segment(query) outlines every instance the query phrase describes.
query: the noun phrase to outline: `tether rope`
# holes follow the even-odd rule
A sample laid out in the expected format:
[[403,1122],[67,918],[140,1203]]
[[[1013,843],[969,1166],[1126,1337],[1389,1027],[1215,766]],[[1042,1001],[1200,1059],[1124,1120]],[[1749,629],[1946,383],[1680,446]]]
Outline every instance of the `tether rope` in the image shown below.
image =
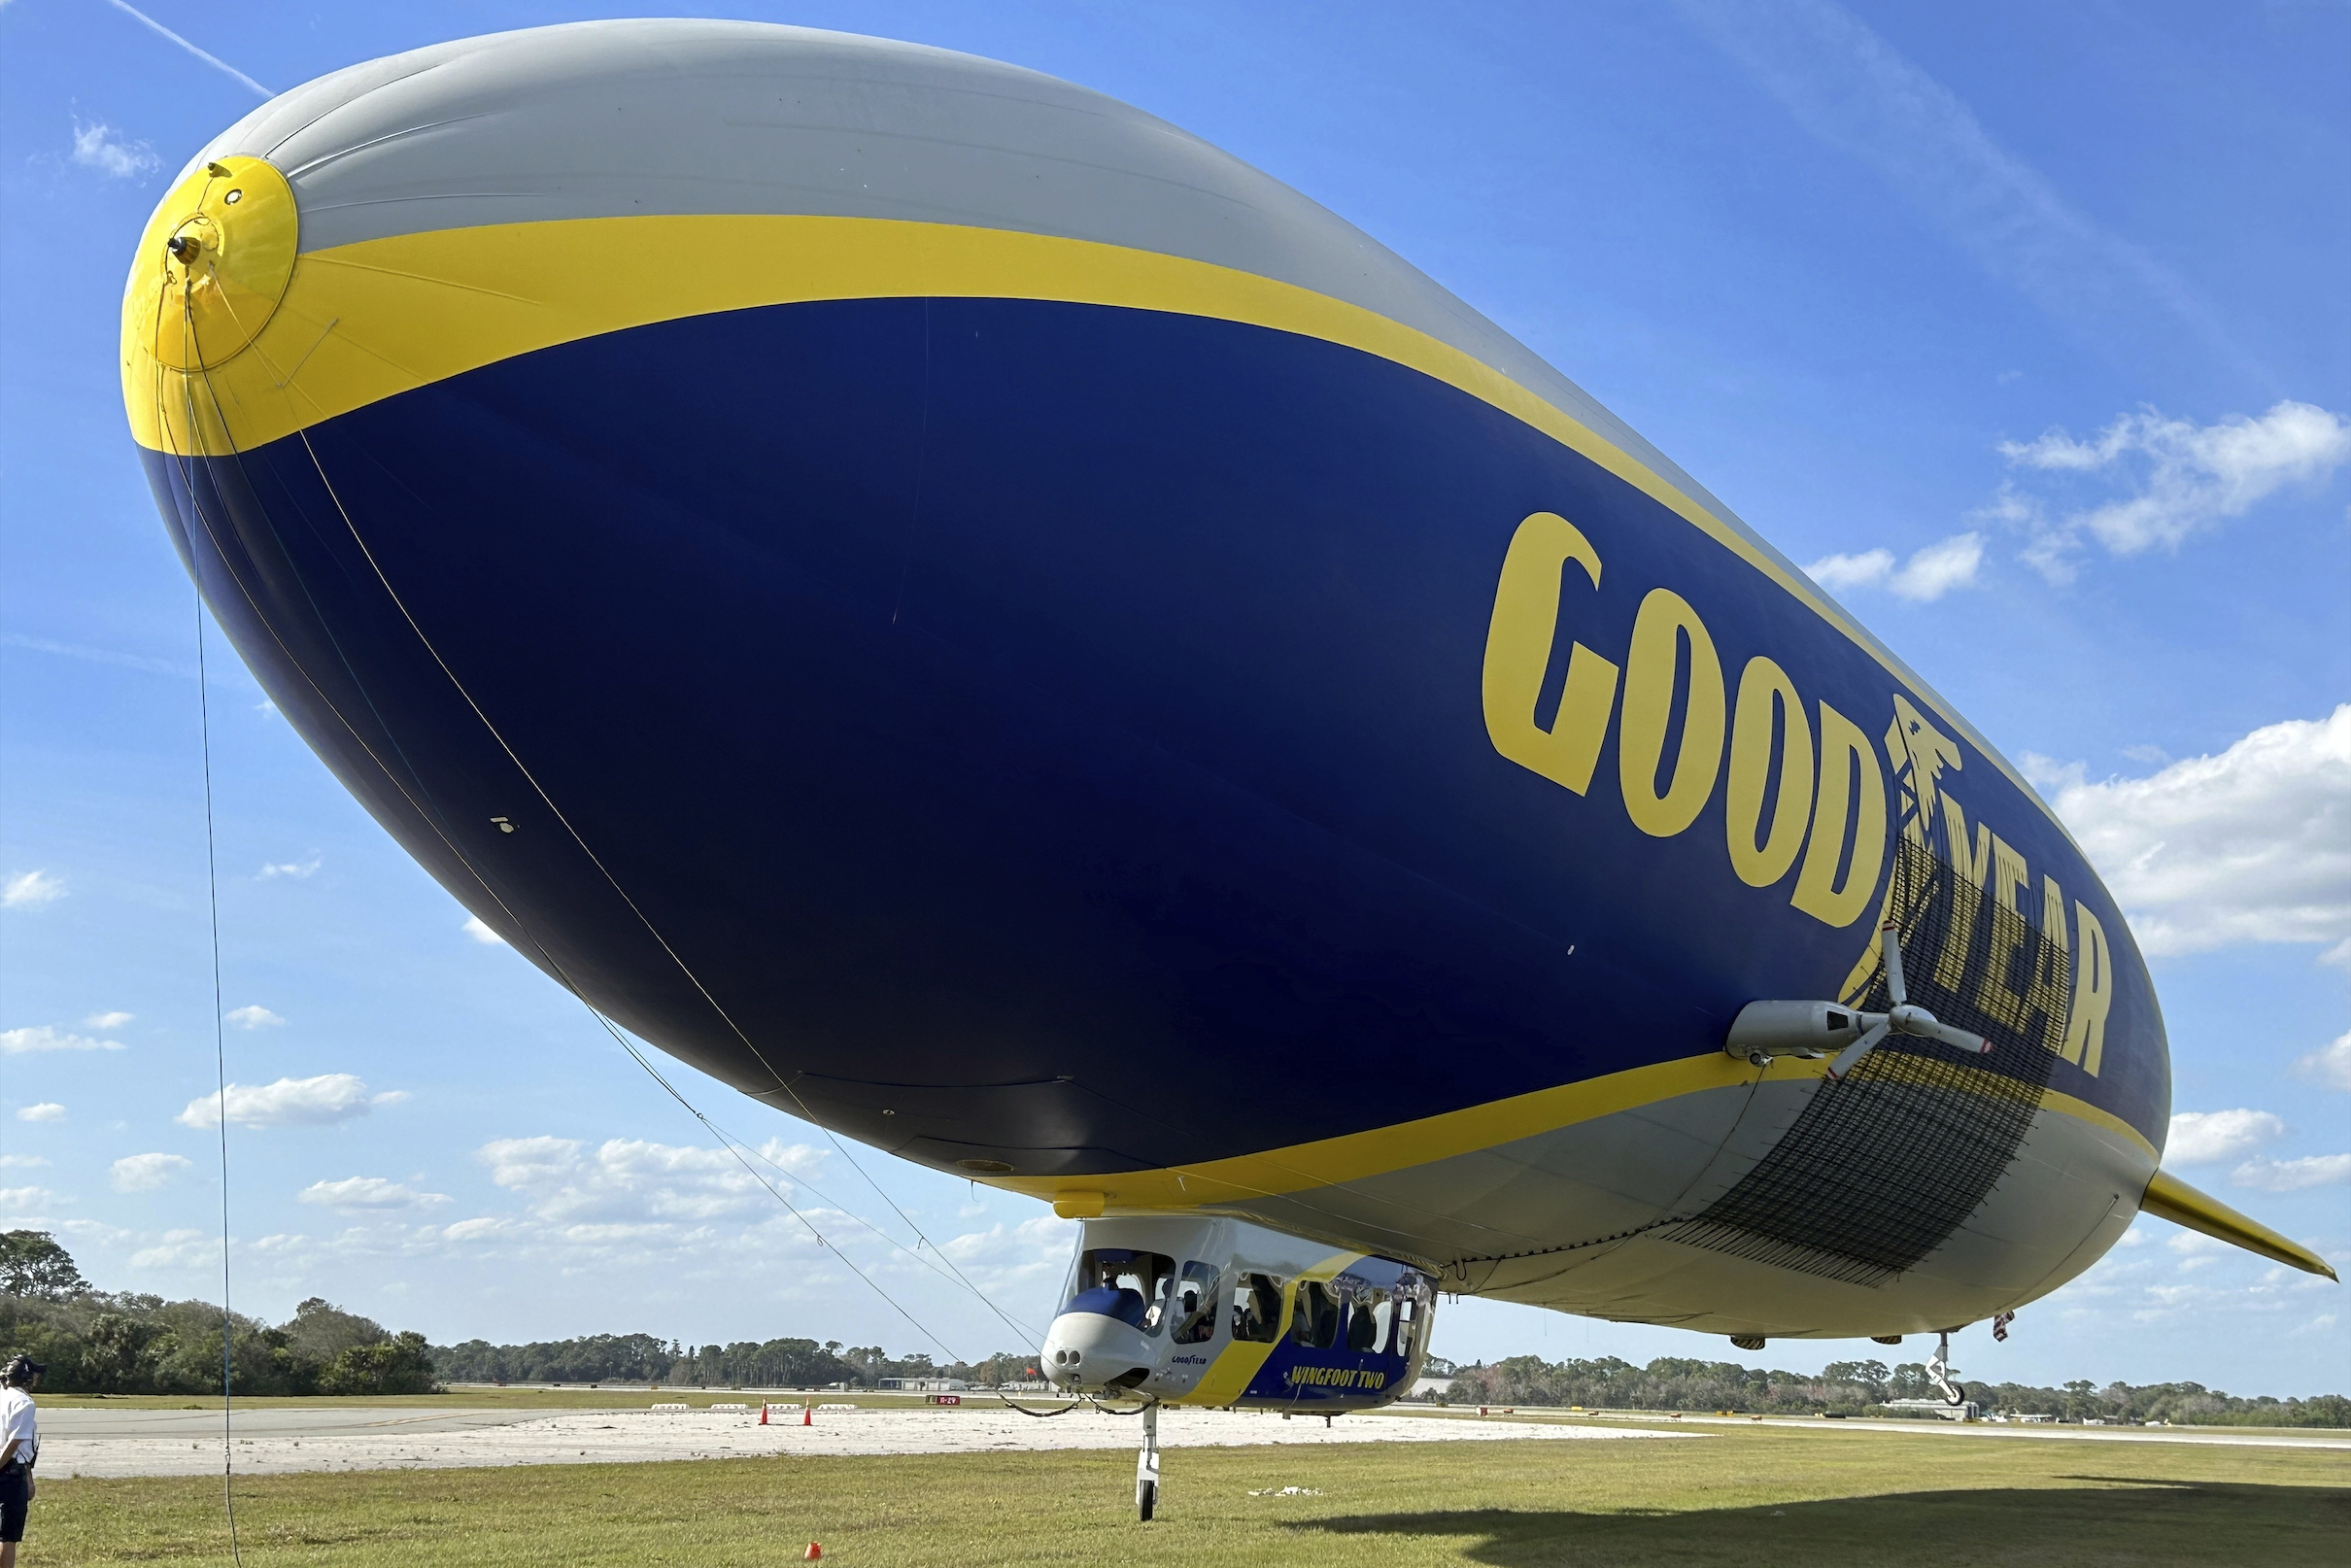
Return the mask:
[[[531,934],[527,923],[522,920],[512,906],[492,888],[488,878],[482,875],[465,853],[439,820],[441,814],[437,807],[426,817],[433,830],[447,847],[464,863],[476,881],[498,905],[500,909],[529,940],[532,946],[548,964],[565,989],[575,996],[603,1029],[643,1071],[719,1142],[722,1147],[757,1181],[804,1226],[822,1248],[831,1251],[848,1267],[851,1272],[878,1295],[895,1312],[914,1328],[924,1338],[952,1359],[961,1360],[965,1359],[935,1333],[928,1329],[885,1289],[861,1269],[825,1236],[807,1216],[786,1199],[778,1189],[750,1165],[749,1160],[732,1139],[721,1133],[714,1123],[672,1083],[650,1063],[622,1033],[612,1020],[591,1002],[583,989],[570,976],[567,969],[555,959],[545,944]],[[621,887],[618,881],[588,847],[585,841],[524,765],[503,736],[491,722],[476,700],[460,680],[423,631],[388,580],[357,528],[356,523],[345,506],[337,490],[324,469],[323,462],[311,442],[307,430],[298,433],[312,465],[336,511],[378,581],[425,649],[494,740],[508,757],[574,840],[588,856],[598,871],[630,906],[630,910],[695,987],[710,1004],[733,1032],[749,1046],[761,1064],[787,1093],[792,1092],[781,1076],[756,1046],[752,1046],[747,1037],[724,1010],[693,972],[641,910]],[[346,671],[364,696],[364,688],[358,671],[346,657],[343,661]],[[1005,1316],[986,1296],[965,1279],[966,1286],[986,1305],[1000,1316]],[[859,1222],[902,1250],[908,1250],[873,1226],[860,1218]],[[422,772],[411,765],[409,769],[416,778],[421,790],[425,787]],[[812,1115],[806,1118],[827,1133],[828,1139],[832,1137],[830,1129],[823,1129],[820,1123],[815,1123]],[[804,1114],[807,1109],[797,1094],[792,1094],[796,1104],[801,1104]],[[391,726],[387,722],[384,726],[388,739],[392,734]],[[854,1160],[850,1158],[849,1163],[863,1175],[862,1168],[858,1168]],[[382,710],[377,710],[378,723],[383,723]],[[326,626],[323,613],[320,618],[322,627]],[[838,1140],[834,1140],[835,1149],[839,1148]],[[951,1260],[947,1260],[950,1268],[954,1268]],[[844,1158],[848,1158],[846,1151],[842,1150]],[[296,575],[298,581],[300,575],[297,568]],[[291,564],[291,559],[290,555],[288,563]],[[314,611],[317,607],[314,599],[313,605]],[[872,1179],[868,1176],[869,1185]],[[844,1214],[850,1212],[843,1208]],[[918,1238],[922,1234],[917,1230]],[[910,1252],[909,1255],[920,1256]],[[330,640],[333,634],[329,631]]]
[[198,687],[204,791],[208,885],[216,1053],[216,1104],[221,1193],[222,1305],[222,1384],[223,1499],[229,1529],[232,1560],[242,1565],[233,1493],[232,1359],[234,1323],[231,1309],[230,1213],[224,1030],[216,839],[210,745],[204,604],[199,591],[195,596]]
[[[832,1252],[843,1262],[858,1278],[877,1295],[924,1338],[952,1359],[966,1359],[926,1326],[901,1304],[876,1280],[861,1269],[827,1237],[818,1228],[809,1217],[790,1202],[777,1188],[751,1166],[748,1159],[733,1139],[726,1135],[665,1077],[658,1072],[630,1042],[621,1035],[616,1026],[587,997],[584,991],[570,975],[567,971],[530,931],[528,923],[522,920],[504,899],[500,897],[441,821],[442,814],[436,803],[430,801],[429,791],[425,791],[425,800],[419,800],[376,753],[374,748],[349,720],[345,718],[331,699],[312,680],[305,674],[303,678],[305,682],[374,762],[386,776],[417,811],[420,816],[473,877],[476,883],[525,937],[563,987],[578,999],[597,1022],[621,1045],[625,1052],[684,1108],[697,1119],[744,1169],[757,1181],[806,1228],[821,1247]],[[182,467],[183,482],[187,491],[191,509],[213,546],[213,552],[229,574],[231,581],[255,611],[256,618],[265,629],[268,620],[259,614],[259,607],[229,562],[227,554],[221,547],[221,541],[197,495],[197,489],[193,476],[184,461],[177,465]],[[960,1282],[993,1312],[1018,1332],[1034,1335],[1035,1331],[1012,1320],[956,1268],[951,1259],[945,1257],[908,1217],[908,1225],[915,1230],[919,1240],[930,1245],[933,1252],[954,1273],[956,1279]],[[228,456],[238,469],[240,476],[244,476],[244,453],[237,448],[233,435],[229,433],[225,410],[221,406],[217,392],[211,386],[208,366],[198,363],[198,373],[205,381],[207,392],[212,395],[215,414],[221,424],[224,440],[228,447]],[[366,693],[365,685],[347,656],[343,655],[339,640],[328,631],[329,641],[335,646],[337,656],[361,698],[375,714],[378,722],[383,728],[386,737],[391,740],[395,750],[399,749],[390,726],[384,722],[384,716]],[[304,434],[304,444],[322,482],[342,519],[364,554],[365,548],[331,483]],[[200,434],[198,415],[193,397],[193,377],[189,377],[183,383],[189,395],[187,410],[191,444],[197,444]],[[928,1263],[921,1254],[903,1246],[878,1228],[864,1220],[843,1207],[841,1211],[900,1250]],[[424,789],[422,773],[403,755],[401,759],[404,768],[416,782],[420,790]],[[488,728],[488,721],[460,684],[458,689]],[[281,650],[288,654],[290,664],[299,673],[299,665],[292,664],[290,650],[285,649],[281,639]],[[438,653],[426,641],[427,652],[432,653],[436,663],[441,663]],[[160,404],[162,370],[158,365],[158,403]],[[442,667],[454,684],[458,684],[453,673],[448,671],[446,664],[442,664]],[[848,1162],[864,1176],[863,1170],[852,1157]],[[762,1057],[762,1065],[767,1067],[770,1074],[780,1077]],[[497,736],[494,728],[491,726],[493,735],[504,746],[503,736]],[[412,619],[410,624],[417,631],[421,641],[425,641],[421,629],[416,629]],[[323,631],[327,627],[323,613],[319,618]],[[699,983],[689,970],[688,976],[700,989]],[[245,476],[247,490],[252,490],[250,477]],[[311,603],[315,613],[319,609],[314,598]],[[301,577],[297,568],[294,579],[300,583]],[[390,583],[384,583],[387,593],[391,594]],[[304,595],[308,597],[308,587],[304,584]],[[370,557],[369,564],[372,568],[375,563]],[[674,961],[677,957],[672,950],[670,955]],[[655,932],[656,940],[660,940],[660,934]],[[381,583],[382,579],[380,568],[377,574]],[[404,604],[401,608],[404,618],[406,613]],[[823,1129],[830,1139],[830,1129]],[[641,921],[645,918],[638,911],[638,917]],[[271,633],[273,640],[277,640],[273,630]],[[834,1139],[835,1146],[838,1147],[838,1141]],[[605,871],[606,878],[610,881],[610,873]],[[865,1179],[873,1184],[869,1175]],[[900,1210],[901,1218],[907,1218]],[[184,459],[186,455],[173,454]],[[682,970],[686,967],[680,962],[679,966]],[[888,1195],[884,1192],[883,1197],[888,1201]],[[533,779],[533,789],[538,787]],[[605,869],[599,865],[599,872]],[[797,1103],[800,1097],[793,1095]],[[549,801],[551,811],[554,804]],[[290,566],[292,560],[288,557]],[[726,1017],[722,1009],[720,1016]],[[577,835],[575,831],[573,835],[576,841]],[[895,1210],[897,1207],[893,1202],[892,1206]],[[665,951],[668,945],[664,941]],[[740,1037],[739,1028],[735,1033]],[[648,930],[652,929],[647,921]],[[733,1022],[729,1019],[730,1027]]]
[[[771,1062],[620,881],[516,750],[423,628],[379,562],[327,472],[307,429],[296,432],[317,475],[369,570],[421,645],[527,784],[685,979],[799,1109],[801,1118],[818,1129],[840,1156],[913,1232],[919,1243],[945,1263],[965,1288],[1016,1332],[1035,1333],[1012,1319],[954,1264],[866,1170],[830,1127],[817,1117],[788,1078]],[[457,854],[449,834],[435,829]],[[511,918],[513,909],[498,900]],[[346,659],[346,669],[358,680]]]
[[[191,577],[195,588],[196,605],[201,748],[205,796],[208,900],[212,942],[213,993],[215,994],[214,1022],[216,1036],[216,1108],[219,1113],[219,1151],[221,1177],[222,1289],[223,1499],[230,1532],[231,1559],[242,1568],[242,1557],[233,1499],[233,1416],[232,1417],[233,1318],[230,1306],[230,1248],[224,1021],[221,1003],[223,1001],[222,984],[221,984],[219,910],[218,911],[217,835],[213,814],[213,782],[211,773],[210,737],[209,736],[209,695],[206,674],[206,642],[204,623],[206,611],[200,568],[197,569],[191,539]],[[502,900],[442,825],[437,801],[428,808],[429,791],[424,790],[423,776],[403,756],[401,761],[421,790],[426,794],[426,801],[421,802],[383,761],[357,728],[347,720],[333,700],[306,673],[301,674],[313,692],[418,813],[436,834],[486,894],[505,914],[518,932],[521,932],[545,962],[560,983],[587,1006],[591,1013],[623,1045],[628,1054],[722,1142],[746,1170],[816,1236],[821,1244],[834,1252],[863,1280],[937,1346],[952,1356],[955,1353],[926,1329],[923,1329],[886,1291],[816,1232],[816,1227],[769,1183],[751,1168],[741,1152],[735,1148],[733,1142],[689,1102],[649,1064],[627,1040],[624,1040],[610,1019],[592,1004],[581,989],[560,964],[557,964],[543,943],[539,942],[509,905]],[[157,358],[154,399],[158,419],[158,434],[165,444],[164,454],[178,470],[188,499],[189,509],[213,545],[215,555],[241,597],[255,612],[255,617],[257,624],[268,630],[273,640],[280,640],[280,647],[288,655],[288,665],[300,673],[299,665],[294,663],[274,631],[268,627],[267,619],[259,614],[259,609],[221,546],[221,542],[199,498],[191,460],[197,451],[180,452],[176,448],[181,444],[171,439],[170,419],[164,392],[167,370]],[[903,1221],[904,1221],[922,1245],[926,1246],[954,1273],[955,1278],[963,1286],[989,1308],[1001,1319],[1013,1329],[1034,1336],[1035,1331],[1014,1321],[968,1278],[954,1262],[942,1253],[914,1221],[888,1196],[826,1126],[807,1113],[805,1104],[718,1006],[714,998],[710,1003],[801,1109],[807,1121],[823,1130],[834,1146],[877,1194],[881,1195]],[[230,457],[235,462],[242,477],[244,454],[238,450],[225,409],[221,403],[217,391],[210,384],[209,365],[205,364],[199,349],[196,355],[197,368],[203,374],[206,391],[211,396]],[[340,497],[335,494],[315,451],[310,444],[307,431],[301,432],[305,450],[318,469],[320,478],[333,499],[347,526],[389,595],[392,591],[347,513],[344,512]],[[191,449],[200,449],[203,441],[193,392],[193,378],[183,372],[183,392],[187,415],[187,443]],[[192,317],[192,275],[182,291],[184,344],[190,349],[198,349]],[[363,684],[347,657],[343,655],[339,639],[334,639],[330,631],[329,638],[362,699],[373,709],[373,699],[367,698]],[[841,1207],[842,1212],[901,1250],[920,1259],[921,1254],[905,1247],[850,1210]],[[652,930],[650,921],[644,922],[657,939],[699,991],[702,989],[699,980],[662,937],[660,933]],[[506,742],[476,705],[476,713],[503,748]],[[428,652],[440,663],[437,650],[434,650],[411,618],[410,626],[417,631],[420,641],[425,641]],[[160,324],[160,317],[168,297],[169,290],[158,290],[157,311],[158,311],[158,326]],[[441,665],[453,683],[464,695],[470,706],[473,703],[453,672],[448,670],[446,664]],[[588,848],[567,821],[562,824],[585,852]],[[396,739],[388,724],[384,726],[384,734],[398,749]],[[258,343],[250,341],[256,334],[247,333],[248,343],[258,356],[262,352]],[[233,303],[223,293],[221,301],[227,306],[233,321],[236,317]],[[282,389],[290,382],[290,375],[277,378]],[[195,51],[210,63],[221,64],[200,51]],[[251,85],[253,81],[240,73],[230,72]],[[404,618],[407,614],[405,605],[399,605]],[[379,709],[376,715],[380,724],[383,718]],[[596,868],[603,872],[604,869],[599,861]],[[330,323],[327,329],[331,332],[335,324]],[[522,767],[519,758],[515,759],[518,768]],[[555,809],[552,801],[548,801],[551,811]],[[928,353],[928,333],[926,332],[926,354]],[[307,585],[304,585],[305,597],[308,597]],[[535,791],[536,779],[530,780]],[[615,892],[621,891],[616,880]],[[613,880],[605,870],[607,880]],[[543,800],[546,792],[539,791]],[[628,902],[625,891],[621,896]],[[398,604],[396,594],[392,595]],[[820,1200],[830,1203],[819,1194]],[[321,624],[324,629],[324,621],[321,618]],[[632,912],[636,906],[631,902]],[[559,821],[562,815],[558,811]]]
[[[206,611],[199,577],[193,586],[206,853],[216,1065],[217,1136],[221,1188],[221,1300],[222,1490],[232,1559],[241,1568],[241,1548],[233,1493],[233,1365],[234,1320],[231,1303],[231,1232],[221,945],[218,894],[217,847],[210,740]],[[191,284],[183,290],[183,314],[190,341],[193,337]],[[202,518],[191,472],[182,463],[182,476],[191,506]],[[158,361],[155,398],[159,415],[164,412],[163,368]],[[191,435],[195,419],[191,386],[187,386]]]

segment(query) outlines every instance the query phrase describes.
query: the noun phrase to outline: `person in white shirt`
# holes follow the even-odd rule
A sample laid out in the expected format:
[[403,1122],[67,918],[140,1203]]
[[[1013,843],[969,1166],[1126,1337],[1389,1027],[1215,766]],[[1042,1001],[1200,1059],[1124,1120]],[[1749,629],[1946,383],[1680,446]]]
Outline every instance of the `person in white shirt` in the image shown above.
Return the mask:
[[18,1353],[0,1372],[0,1568],[14,1568],[34,1493],[33,1473],[39,1447],[36,1413],[31,1393],[46,1368]]

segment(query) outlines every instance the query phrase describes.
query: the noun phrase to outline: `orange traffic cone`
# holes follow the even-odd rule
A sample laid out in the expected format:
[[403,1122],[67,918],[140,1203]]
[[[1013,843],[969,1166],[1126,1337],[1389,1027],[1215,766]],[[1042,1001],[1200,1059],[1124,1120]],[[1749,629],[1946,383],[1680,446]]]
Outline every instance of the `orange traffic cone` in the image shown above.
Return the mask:
[[814,1542],[810,1542],[804,1553],[803,1560],[812,1561],[821,1559],[823,1554],[821,1545]]
[[813,1426],[812,1418],[813,1405],[803,1403],[803,1426]]
[[765,1425],[770,1424],[769,1417],[769,1406],[763,1400],[761,1415],[758,1424]]

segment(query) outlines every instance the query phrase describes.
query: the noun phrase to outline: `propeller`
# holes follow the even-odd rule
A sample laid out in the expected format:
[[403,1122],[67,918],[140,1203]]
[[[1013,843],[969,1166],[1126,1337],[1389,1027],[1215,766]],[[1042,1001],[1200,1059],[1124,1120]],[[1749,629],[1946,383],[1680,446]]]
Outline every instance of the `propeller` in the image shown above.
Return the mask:
[[1870,1051],[1894,1033],[1935,1040],[1954,1048],[1975,1054],[1989,1053],[1993,1045],[1988,1039],[1940,1023],[1929,1010],[1908,1004],[1897,928],[1891,920],[1880,929],[1892,1011],[1885,1014],[1859,1014],[1867,1028],[1830,1063],[1825,1075],[1832,1081],[1842,1081]]
[[1982,1054],[1993,1048],[1987,1039],[1941,1023],[1930,1011],[1908,1002],[1897,929],[1891,921],[1880,929],[1892,1010],[1885,1013],[1860,1012],[1834,1003],[1761,1001],[1747,1004],[1733,1024],[1724,1046],[1726,1053],[1758,1066],[1785,1055],[1816,1060],[1837,1050],[1825,1074],[1831,1081],[1840,1081],[1890,1036],[1894,1034],[1932,1039],[1962,1052]]

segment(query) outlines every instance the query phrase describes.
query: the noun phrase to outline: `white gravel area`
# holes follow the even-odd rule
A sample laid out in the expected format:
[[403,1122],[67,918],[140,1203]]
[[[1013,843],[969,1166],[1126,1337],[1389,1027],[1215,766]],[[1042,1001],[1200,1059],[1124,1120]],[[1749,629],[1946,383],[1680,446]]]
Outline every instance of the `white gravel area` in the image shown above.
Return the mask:
[[[630,1462],[794,1455],[912,1454],[1134,1448],[1139,1441],[1137,1420],[1084,1410],[1042,1420],[998,1407],[970,1406],[949,1410],[818,1411],[809,1426],[779,1410],[763,1428],[757,1415],[665,1414],[637,1410],[514,1412],[404,1410],[391,1416],[361,1410],[256,1410],[236,1417],[235,1469],[244,1474],[386,1469]],[[1426,1419],[1381,1414],[1288,1419],[1270,1413],[1170,1410],[1160,1419],[1162,1448],[1418,1441],[1554,1441],[1672,1440],[1687,1434],[1503,1420]],[[63,1410],[44,1413],[40,1471],[48,1478],[219,1474],[222,1464],[218,1412]]]

